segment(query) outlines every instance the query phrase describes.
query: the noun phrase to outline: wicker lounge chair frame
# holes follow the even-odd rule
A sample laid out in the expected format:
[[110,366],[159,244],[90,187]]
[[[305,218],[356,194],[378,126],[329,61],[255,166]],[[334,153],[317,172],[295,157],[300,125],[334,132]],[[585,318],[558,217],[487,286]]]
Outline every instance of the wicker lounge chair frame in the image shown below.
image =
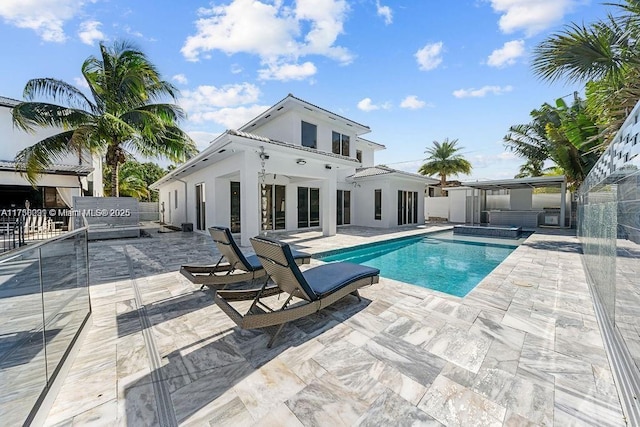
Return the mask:
[[[254,257],[245,257],[237,245],[229,229],[225,227],[214,226],[209,228],[208,230],[221,255],[217,262],[213,265],[182,265],[179,272],[193,283],[201,285],[201,289],[206,286],[215,289],[223,289],[232,284],[247,281],[253,281],[266,275],[267,273],[260,263],[251,259]],[[310,262],[311,255],[296,251],[294,258],[298,264],[306,264]]]
[[[379,270],[350,263],[339,263],[314,267],[302,273],[294,260],[288,244],[262,237],[258,237],[250,239],[257,255],[276,287],[268,287],[266,283],[260,289],[248,290],[220,290],[214,296],[215,303],[242,329],[255,329],[266,328],[271,335],[268,347],[270,348],[285,324],[317,312],[350,294],[355,295],[360,301],[359,288],[377,283],[379,279]],[[304,276],[311,277],[310,271],[317,269],[316,274],[331,270],[335,272],[343,266],[349,266],[350,275],[347,281],[334,289],[329,289],[319,294],[313,290]],[[263,299],[279,293],[287,293],[289,297],[278,307],[272,307]],[[253,301],[244,316],[230,304],[236,301]]]

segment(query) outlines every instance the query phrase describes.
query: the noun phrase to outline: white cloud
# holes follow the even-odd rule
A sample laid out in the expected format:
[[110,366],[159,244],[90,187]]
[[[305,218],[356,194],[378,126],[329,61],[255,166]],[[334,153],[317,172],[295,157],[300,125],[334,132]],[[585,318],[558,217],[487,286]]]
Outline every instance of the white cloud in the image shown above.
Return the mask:
[[203,107],[210,108],[228,107],[256,102],[260,95],[260,91],[258,87],[249,83],[244,83],[240,84],[226,85],[219,88],[211,85],[205,85],[199,86],[194,90],[188,90],[182,91],[182,95],[180,101],[181,106],[187,111],[193,111]]
[[172,80],[178,82],[176,83],[182,84],[184,85],[188,83],[188,81],[187,77],[183,74],[177,74],[172,77]]
[[[306,62],[300,67],[290,67],[284,64],[296,63],[299,58],[308,55],[322,55],[333,59],[343,64],[349,63],[354,59],[349,50],[336,44],[337,37],[343,33],[343,24],[349,9],[346,0],[333,0],[297,1],[294,7],[285,6],[283,1],[264,2],[259,0],[232,0],[229,4],[199,9],[200,18],[196,22],[196,34],[188,37],[180,51],[188,61],[197,61],[213,50],[219,50],[230,55],[241,52],[257,55],[269,69],[276,65],[285,75],[309,76],[312,63]],[[275,76],[279,73],[271,73],[267,72],[266,76]]]
[[505,33],[511,33],[521,30],[529,37],[538,33],[561,21],[565,14],[571,11],[581,1],[577,0],[491,0],[492,9],[501,14],[499,21],[499,28]]
[[89,45],[93,45],[95,41],[100,41],[106,39],[105,34],[98,28],[103,24],[98,21],[85,21],[80,24],[80,28],[78,34],[79,37],[82,42]]
[[317,71],[316,66],[310,62],[306,62],[302,64],[285,64],[279,65],[275,64],[271,64],[266,68],[258,71],[260,80],[277,80],[282,81],[299,80],[303,80],[308,77],[313,76]]
[[[244,83],[219,87],[208,85],[199,86],[194,90],[183,90],[178,104],[187,112],[189,121],[195,123],[201,123],[207,121],[212,121],[223,125],[228,128],[235,128],[244,124],[268,108],[268,106],[255,105],[260,95],[259,87],[249,83]],[[246,104],[254,104],[249,106]]]
[[196,144],[199,150],[201,151],[208,147],[211,142],[221,135],[220,133],[214,133],[205,131],[191,130],[185,131],[192,139]]
[[440,65],[442,61],[443,42],[438,42],[436,43],[426,44],[423,48],[418,50],[415,54],[420,70],[428,71],[434,69]]
[[76,87],[79,88],[84,88],[88,89],[89,87],[89,85],[84,77],[74,77],[74,80],[73,78]]
[[367,97],[358,102],[357,107],[359,109],[366,112],[382,109],[389,109],[391,108],[391,104],[387,102],[382,104],[374,104],[371,99],[372,98]]
[[212,121],[220,124],[229,129],[236,129],[262,113],[271,106],[254,105],[247,107],[236,107],[222,108],[214,111],[200,112],[189,116],[189,120],[198,123],[206,121]]
[[377,12],[378,16],[379,16],[383,17],[386,25],[388,25],[392,23],[393,19],[393,13],[390,7],[388,6],[383,6],[381,5],[379,0],[376,1]]
[[505,43],[502,48],[494,50],[489,56],[487,62],[488,65],[494,67],[502,67],[514,64],[516,59],[520,57],[524,54],[524,46],[525,44],[523,40],[514,40]]
[[469,89],[460,89],[453,92],[453,95],[457,98],[480,97],[484,97],[488,94],[498,95],[509,92],[513,90],[513,86],[490,86],[488,85],[478,89],[473,88]]
[[0,15],[6,23],[13,25],[19,28],[24,28],[34,30],[44,41],[51,42],[64,42],[67,38],[63,29],[64,23],[74,17],[81,9],[85,1],[83,0],[2,0],[0,3]]
[[420,109],[426,106],[426,103],[423,101],[418,99],[418,97],[414,95],[409,95],[402,100],[400,104],[401,109],[402,108],[411,109]]

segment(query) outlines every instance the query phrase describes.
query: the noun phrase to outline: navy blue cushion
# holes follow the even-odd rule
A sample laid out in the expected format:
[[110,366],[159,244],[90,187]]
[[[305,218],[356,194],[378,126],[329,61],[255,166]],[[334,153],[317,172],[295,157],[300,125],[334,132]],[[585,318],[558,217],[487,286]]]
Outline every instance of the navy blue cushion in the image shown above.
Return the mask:
[[251,268],[247,271],[256,271],[262,269],[263,267],[259,259],[256,255],[251,255],[246,257],[247,264]]
[[321,298],[334,292],[355,281],[360,279],[379,275],[379,269],[346,262],[338,262],[323,265],[306,270],[302,274],[313,291]]

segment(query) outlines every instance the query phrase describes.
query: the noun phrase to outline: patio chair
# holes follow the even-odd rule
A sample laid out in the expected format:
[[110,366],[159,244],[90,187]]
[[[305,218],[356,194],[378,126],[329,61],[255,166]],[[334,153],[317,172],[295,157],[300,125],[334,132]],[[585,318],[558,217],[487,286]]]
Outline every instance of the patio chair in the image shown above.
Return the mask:
[[[229,228],[215,226],[208,229],[211,236],[220,252],[221,256],[215,265],[182,265],[179,272],[195,284],[200,284],[202,290],[205,286],[215,289],[225,289],[228,285],[246,281],[253,281],[258,278],[266,276],[266,272],[256,255],[245,256],[238,247]],[[311,256],[302,252],[294,251],[294,260],[300,264],[309,264]]]
[[[268,288],[266,282],[261,289],[247,290],[219,290],[214,297],[215,302],[240,328],[247,329],[268,328],[272,336],[267,346],[270,347],[286,323],[313,314],[350,294],[360,298],[358,288],[379,282],[379,269],[346,262],[332,263],[314,267],[302,272],[294,260],[292,252],[288,244],[264,237],[256,237],[251,239],[256,254],[278,289]],[[248,310],[243,316],[230,304],[236,301],[252,301]],[[278,293],[289,294],[283,303],[277,298],[268,298]],[[278,306],[271,308],[270,303]]]

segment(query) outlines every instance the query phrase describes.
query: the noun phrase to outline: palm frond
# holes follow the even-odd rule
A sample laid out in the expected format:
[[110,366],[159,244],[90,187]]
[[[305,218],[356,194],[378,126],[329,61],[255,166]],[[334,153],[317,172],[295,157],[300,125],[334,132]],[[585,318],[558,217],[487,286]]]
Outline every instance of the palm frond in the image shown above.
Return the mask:
[[61,159],[70,152],[77,151],[78,147],[74,147],[71,142],[73,131],[67,131],[44,139],[31,146],[24,149],[16,154],[15,161],[20,167],[25,169],[28,181],[35,186],[39,175],[56,161]]
[[38,102],[24,102],[15,106],[12,110],[13,122],[15,126],[23,130],[31,132],[38,127],[58,127],[64,129],[69,129],[92,122],[95,118],[89,113],[83,110],[64,107],[58,105]]
[[36,78],[28,81],[24,90],[23,95],[27,100],[32,101],[39,97],[43,97],[70,107],[74,109],[81,109],[93,113],[97,113],[97,106],[90,100],[77,88],[61,80],[49,78]]
[[532,67],[535,74],[544,79],[553,82],[563,78],[571,82],[585,82],[590,80],[609,79],[618,80],[623,68],[622,57],[625,53],[627,36],[623,29],[607,25],[601,21],[588,27],[572,23],[561,32],[555,34],[540,43],[534,50],[534,58],[532,62]]

